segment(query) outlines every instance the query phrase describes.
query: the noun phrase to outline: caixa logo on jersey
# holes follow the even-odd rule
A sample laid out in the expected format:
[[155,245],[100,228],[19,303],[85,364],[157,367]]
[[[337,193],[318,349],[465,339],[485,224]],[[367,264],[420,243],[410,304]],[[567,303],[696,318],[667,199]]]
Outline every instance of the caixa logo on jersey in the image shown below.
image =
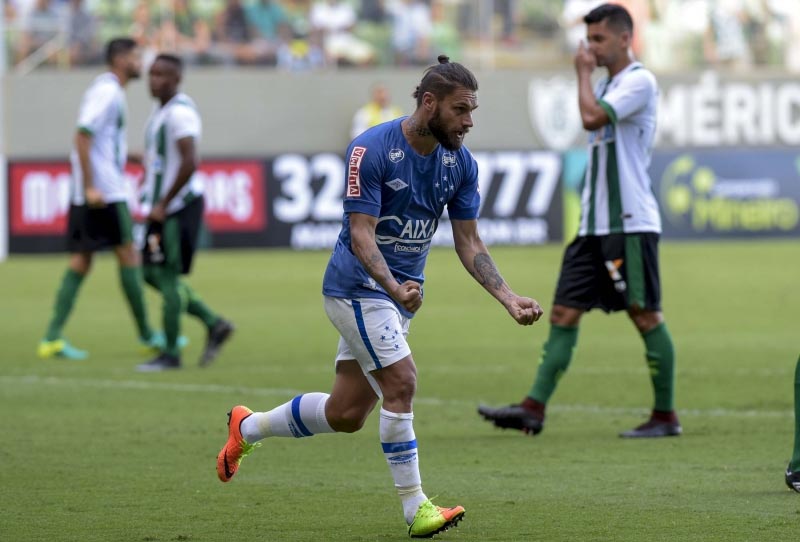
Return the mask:
[[427,249],[436,231],[438,222],[434,219],[403,219],[396,216],[386,216],[380,218],[376,227],[375,241],[379,245],[394,245],[394,252],[421,252]]

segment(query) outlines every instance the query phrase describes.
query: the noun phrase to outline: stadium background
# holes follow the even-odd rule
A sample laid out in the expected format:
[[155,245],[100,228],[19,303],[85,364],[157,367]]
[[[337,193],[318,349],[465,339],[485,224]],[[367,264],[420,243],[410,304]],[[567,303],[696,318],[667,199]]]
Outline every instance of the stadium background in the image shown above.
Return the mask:
[[[205,342],[204,328],[187,318],[182,330],[189,338],[182,371],[137,376],[132,369],[144,360],[120,294],[113,255],[99,254],[67,328],[68,340],[92,353],[85,363],[37,360],[35,354],[65,262],[60,234],[67,205],[67,157],[81,93],[100,69],[97,46],[116,33],[134,33],[151,56],[170,29],[173,1],[87,0],[82,4],[96,23],[79,27],[95,48],[70,56],[65,1],[50,0],[53,15],[26,19],[34,0],[6,1],[7,62],[2,81],[4,150],[8,158],[10,258],[0,266],[0,454],[2,465],[0,539],[34,541],[405,541],[397,500],[380,453],[374,416],[357,435],[272,440],[251,456],[233,483],[220,485],[212,466],[225,434],[225,412],[238,402],[262,411],[303,391],[329,389],[335,332],[321,309],[319,287],[328,251],[291,248],[328,246],[338,229],[343,154],[353,114],[375,81],[388,82],[396,104],[411,113],[411,93],[425,66],[442,50],[476,70],[481,86],[476,123],[466,142],[481,161],[484,236],[495,242],[491,253],[511,285],[549,307],[564,242],[574,229],[576,195],[586,159],[576,112],[568,14],[589,10],[591,0],[432,0],[430,18],[437,22],[426,57],[406,58],[391,49],[392,19],[364,15],[377,1],[352,2],[359,19],[354,32],[375,47],[375,57],[364,65],[328,60],[323,65],[279,64],[262,41],[231,48],[214,29],[223,0],[189,1],[192,12],[209,26],[211,54],[195,56],[187,71],[185,88],[199,103],[204,119],[203,174],[207,177],[209,250],[200,255],[189,281],[214,307],[237,324],[237,333],[214,366],[202,370],[193,365]],[[800,2],[789,0],[631,0],[641,37],[636,52],[658,76],[662,94],[660,129],[651,169],[666,226],[661,248],[664,307],[677,348],[677,403],[685,433],[680,439],[630,443],[615,435],[645,419],[652,396],[641,344],[624,315],[586,314],[572,366],[548,409],[548,428],[534,439],[493,429],[475,414],[477,403],[505,404],[527,391],[548,325],[521,328],[464,272],[452,250],[433,248],[426,278],[426,300],[410,335],[420,377],[414,409],[425,487],[444,504],[457,502],[467,507],[467,520],[441,540],[592,542],[767,542],[796,539],[800,502],[782,483],[793,440],[792,380],[797,351],[797,286],[798,157],[800,86],[796,83]],[[151,106],[143,80],[128,86],[131,148],[140,147],[145,118]],[[280,5],[299,9],[296,51],[314,1],[285,0]],[[21,36],[35,27],[44,42],[20,55]],[[159,322],[160,299],[147,291],[151,321]],[[503,7],[512,6],[511,25],[504,25]],[[132,199],[138,173],[131,167]]]
[[[481,85],[476,125],[467,142],[481,164],[483,235],[490,244],[538,244],[570,238],[577,212],[575,194],[583,172],[582,132],[574,101],[575,85],[570,58],[581,29],[573,20],[596,1],[486,1],[466,0],[333,2],[349,6],[357,20],[350,37],[370,49],[369,56],[356,62],[327,47],[327,33],[315,27],[315,2],[272,2],[273,35],[250,23],[244,43],[231,43],[225,16],[236,2],[94,1],[25,0],[7,3],[9,70],[5,79],[10,252],[58,251],[68,203],[66,159],[79,97],[97,71],[102,39],[126,30],[142,42],[147,60],[160,49],[192,51],[184,88],[198,103],[205,123],[202,174],[207,178],[209,243],[213,247],[250,246],[330,247],[337,233],[344,182],[342,159],[354,110],[367,101],[370,85],[380,81],[390,86],[394,102],[409,114],[413,109],[411,94],[423,68],[443,49],[476,71]],[[793,79],[800,14],[794,2],[752,2],[740,0],[625,1],[637,20],[637,54],[658,73],[661,95],[658,139],[651,172],[664,216],[666,239],[798,235],[798,145],[800,141],[800,86]],[[152,104],[142,81],[129,85],[130,149],[141,149],[143,125]],[[407,54],[399,46],[404,31],[395,7],[428,19],[413,38],[424,45]],[[324,59],[319,66],[282,63],[281,50],[307,51],[297,43],[314,44],[317,31]],[[209,40],[197,54],[199,24],[206,24]],[[131,167],[131,206],[136,207],[135,187],[141,171]],[[242,14],[251,23],[258,21],[250,10],[256,2],[245,2]],[[246,45],[258,50],[258,57],[236,55]]]

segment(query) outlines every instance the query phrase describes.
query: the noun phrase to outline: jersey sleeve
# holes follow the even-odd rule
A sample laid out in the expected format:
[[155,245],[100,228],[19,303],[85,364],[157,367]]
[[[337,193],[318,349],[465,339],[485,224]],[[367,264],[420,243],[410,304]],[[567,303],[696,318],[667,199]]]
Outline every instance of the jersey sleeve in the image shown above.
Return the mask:
[[383,174],[384,166],[381,156],[386,153],[379,152],[379,146],[373,141],[365,141],[361,138],[357,138],[349,148],[346,161],[346,190],[343,205],[345,213],[357,212],[377,217],[380,216],[381,204],[381,181]]
[[202,129],[199,114],[192,108],[188,106],[182,105],[173,108],[170,113],[169,128],[171,134],[175,141],[188,137],[193,137],[196,141],[200,138]]
[[463,155],[466,159],[464,165],[463,176],[459,185],[454,195],[448,202],[448,214],[450,219],[463,220],[472,220],[477,218],[480,205],[480,196],[478,182],[478,167],[473,155],[466,150]]
[[78,117],[77,126],[78,130],[94,135],[102,126],[114,105],[117,93],[117,88],[111,84],[101,84],[90,88],[83,97]]
[[653,76],[645,70],[635,70],[626,76],[615,89],[610,91],[598,100],[599,105],[604,109],[614,124],[636,113],[645,107],[655,95],[656,85]]

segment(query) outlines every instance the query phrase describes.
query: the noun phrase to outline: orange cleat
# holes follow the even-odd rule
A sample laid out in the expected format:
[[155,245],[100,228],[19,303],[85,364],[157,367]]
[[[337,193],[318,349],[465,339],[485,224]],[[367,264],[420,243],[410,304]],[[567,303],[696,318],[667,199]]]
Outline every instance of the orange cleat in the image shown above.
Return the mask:
[[228,414],[228,439],[217,457],[217,472],[219,479],[223,482],[229,482],[236,472],[243,458],[251,453],[259,444],[249,444],[243,439],[240,428],[241,422],[253,413],[250,409],[241,405],[236,405]]

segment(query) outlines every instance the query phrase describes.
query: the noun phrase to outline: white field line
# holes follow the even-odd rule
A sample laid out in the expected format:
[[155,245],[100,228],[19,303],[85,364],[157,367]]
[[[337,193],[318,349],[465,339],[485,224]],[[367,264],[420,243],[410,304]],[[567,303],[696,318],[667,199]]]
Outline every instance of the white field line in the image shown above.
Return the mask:
[[[0,385],[7,387],[14,387],[22,385],[41,385],[80,388],[93,388],[107,390],[139,390],[161,392],[199,393],[273,397],[291,397],[304,391],[288,388],[269,388],[208,384],[168,383],[143,380],[129,380],[67,378],[51,376],[23,375],[21,376],[0,376]],[[717,408],[713,409],[680,409],[679,414],[683,417],[687,416],[698,417],[784,418],[792,417],[794,413],[791,409],[780,410],[738,409]],[[571,412],[598,415],[645,415],[650,412],[644,408],[627,408],[577,404],[554,404],[548,407],[548,412]],[[452,407],[474,409],[480,400],[448,399],[424,396],[415,398],[415,403],[429,406]]]

